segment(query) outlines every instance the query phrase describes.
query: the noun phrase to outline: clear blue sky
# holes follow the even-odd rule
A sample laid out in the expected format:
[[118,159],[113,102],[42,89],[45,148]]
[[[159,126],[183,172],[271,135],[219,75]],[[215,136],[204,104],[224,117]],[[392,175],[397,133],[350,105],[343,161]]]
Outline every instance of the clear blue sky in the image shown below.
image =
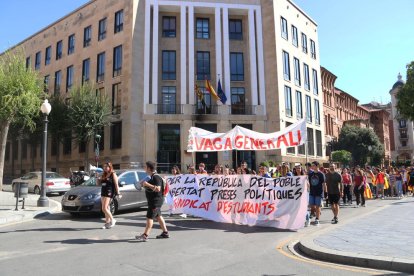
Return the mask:
[[[397,79],[397,75],[400,71],[404,79],[406,74],[405,65],[414,59],[414,25],[412,21],[414,6],[414,0],[293,0],[300,7],[318,23],[321,65],[328,69],[337,76],[336,86],[359,99],[362,104],[374,100],[381,101],[385,103],[389,101],[389,90]],[[0,23],[0,53],[14,45],[80,6],[89,1],[81,0],[1,0]]]

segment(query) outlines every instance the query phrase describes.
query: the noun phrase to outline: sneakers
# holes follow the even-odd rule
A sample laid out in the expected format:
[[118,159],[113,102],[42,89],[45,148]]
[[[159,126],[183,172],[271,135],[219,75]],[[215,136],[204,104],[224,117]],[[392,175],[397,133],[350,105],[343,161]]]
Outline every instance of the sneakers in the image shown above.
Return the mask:
[[333,224],[337,224],[339,221],[337,217],[334,217],[331,222]]
[[310,220],[306,220],[305,223],[304,227],[308,227],[310,224]]
[[158,239],[169,238],[170,237],[168,232],[163,232],[159,235],[155,237]]
[[136,239],[141,242],[144,242],[148,241],[148,236],[146,234],[143,234],[135,236],[135,240]]
[[102,227],[101,229],[110,229],[111,228],[111,224],[109,223],[105,223]]
[[314,224],[315,226],[319,226],[320,224],[319,219],[315,219]]
[[114,227],[117,221],[114,219],[113,219],[110,224],[111,229],[113,227]]

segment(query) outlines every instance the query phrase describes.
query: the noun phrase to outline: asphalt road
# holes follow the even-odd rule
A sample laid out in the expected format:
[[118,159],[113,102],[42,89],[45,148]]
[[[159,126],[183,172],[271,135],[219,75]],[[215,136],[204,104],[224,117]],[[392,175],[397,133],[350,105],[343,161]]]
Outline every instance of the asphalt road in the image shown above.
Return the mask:
[[[317,226],[296,232],[283,231],[275,229],[243,226],[206,221],[195,218],[166,217],[168,227],[171,234],[171,239],[156,240],[155,235],[161,233],[157,224],[147,243],[141,243],[134,240],[134,236],[142,232],[145,226],[145,209],[117,215],[117,225],[112,229],[102,230],[103,220],[98,216],[83,216],[75,219],[63,212],[32,221],[0,228],[0,275],[7,275],[144,275],[388,275],[388,273],[365,269],[340,266],[301,258],[294,255],[285,249],[288,243],[309,231],[317,231]],[[327,221],[331,219],[329,212],[325,212]]]

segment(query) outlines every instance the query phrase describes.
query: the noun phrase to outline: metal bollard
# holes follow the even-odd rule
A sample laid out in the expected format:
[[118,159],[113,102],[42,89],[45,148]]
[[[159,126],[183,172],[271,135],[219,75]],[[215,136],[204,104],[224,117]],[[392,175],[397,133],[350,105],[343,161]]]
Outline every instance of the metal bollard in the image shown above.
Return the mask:
[[20,182],[16,182],[14,188],[14,195],[16,198],[16,206],[15,211],[18,211],[18,206],[19,198],[22,198],[22,209],[25,209],[24,204],[25,206],[25,199],[28,195],[28,183]]

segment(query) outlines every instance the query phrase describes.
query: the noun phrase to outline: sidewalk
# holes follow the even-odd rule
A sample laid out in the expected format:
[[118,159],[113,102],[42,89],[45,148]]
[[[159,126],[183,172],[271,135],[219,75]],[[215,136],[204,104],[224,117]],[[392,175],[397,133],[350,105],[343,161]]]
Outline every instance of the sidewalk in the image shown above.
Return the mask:
[[[414,248],[413,244],[414,222],[413,218],[414,204],[414,197],[410,197],[400,200],[373,200],[367,201],[367,208],[352,208],[348,209],[342,208],[340,212],[340,223],[336,225],[331,225],[328,221],[321,228],[300,241],[298,245],[300,250],[311,258],[348,265],[352,265],[377,269],[410,273],[414,273]],[[347,219],[341,220],[341,214],[350,213]],[[331,215],[329,209],[324,209],[323,213]]]
[[40,195],[29,194],[25,201],[25,209],[21,209],[22,205],[22,201],[18,203],[18,211],[15,211],[16,204],[16,200],[13,192],[8,190],[12,190],[6,184],[3,188],[4,191],[0,191],[0,227],[20,222],[28,221],[33,219],[39,217],[53,213],[61,210],[61,205],[59,202],[49,199],[49,207],[37,207],[37,201]]

